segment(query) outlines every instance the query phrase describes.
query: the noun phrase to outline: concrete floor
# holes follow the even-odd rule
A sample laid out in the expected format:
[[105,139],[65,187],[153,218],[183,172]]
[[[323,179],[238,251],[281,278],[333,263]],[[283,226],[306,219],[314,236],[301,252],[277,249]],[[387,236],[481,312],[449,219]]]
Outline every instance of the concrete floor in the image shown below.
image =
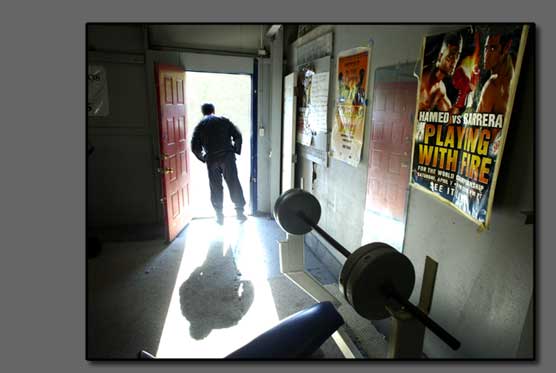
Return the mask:
[[[279,272],[278,241],[284,239],[285,235],[273,220],[267,217],[250,217],[243,225],[228,217],[223,227],[216,225],[213,219],[195,219],[169,246],[161,240],[126,242],[104,242],[101,254],[87,261],[87,358],[91,360],[114,359],[135,359],[138,351],[144,349],[162,358],[222,358],[278,323],[282,319],[316,302]],[[333,284],[334,276],[318,265],[318,259],[309,254],[306,258],[306,265],[323,284]],[[341,353],[330,338],[315,354],[313,358],[342,358]]]

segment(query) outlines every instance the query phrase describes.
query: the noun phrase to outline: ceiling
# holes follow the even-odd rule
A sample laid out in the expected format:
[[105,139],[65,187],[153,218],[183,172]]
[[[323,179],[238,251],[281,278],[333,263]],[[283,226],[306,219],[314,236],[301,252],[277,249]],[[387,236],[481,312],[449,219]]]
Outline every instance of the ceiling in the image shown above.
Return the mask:
[[256,53],[264,44],[265,34],[271,25],[261,24],[187,24],[183,25],[148,25],[150,47],[188,48],[193,49],[213,50],[232,51],[250,53]]

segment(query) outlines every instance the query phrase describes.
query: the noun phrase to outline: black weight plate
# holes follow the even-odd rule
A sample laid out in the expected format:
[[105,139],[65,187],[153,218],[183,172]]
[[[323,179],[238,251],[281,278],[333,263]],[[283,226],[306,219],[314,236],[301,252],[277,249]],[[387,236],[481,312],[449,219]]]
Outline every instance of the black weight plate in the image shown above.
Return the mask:
[[276,220],[282,229],[288,233],[300,235],[305,234],[312,230],[312,226],[299,217],[296,213],[301,212],[314,224],[317,224],[320,218],[321,210],[320,204],[316,198],[311,194],[300,189],[292,189],[285,193],[277,204],[275,204],[275,216]]
[[386,308],[388,301],[388,294],[384,294],[383,287],[387,285],[392,286],[402,298],[408,299],[412,292],[415,282],[415,272],[412,263],[407,257],[388,245],[384,244],[368,251],[357,260],[345,281],[346,298],[349,302],[360,315],[370,320],[385,319],[391,315]]
[[294,188],[292,188],[281,194],[276,201],[274,205],[273,211],[273,215],[275,220],[278,221],[278,217],[277,210],[278,208],[281,204],[284,197],[291,193],[295,193],[295,192],[300,189]]
[[355,251],[348,257],[341,270],[339,280],[340,289],[345,298],[349,301],[347,298],[347,281],[354,266],[358,261],[359,259],[370,251],[377,248],[381,247],[385,244],[379,242],[375,242],[363,246],[359,248]]

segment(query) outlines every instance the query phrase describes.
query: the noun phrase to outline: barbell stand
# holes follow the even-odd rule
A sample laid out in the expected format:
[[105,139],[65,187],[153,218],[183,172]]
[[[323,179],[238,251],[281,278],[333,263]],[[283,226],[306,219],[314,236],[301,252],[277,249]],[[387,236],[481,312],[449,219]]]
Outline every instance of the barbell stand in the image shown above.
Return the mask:
[[[459,349],[461,343],[420,309],[407,300],[400,296],[392,289],[385,289],[383,293],[394,300],[408,312],[420,321],[432,332],[454,350]],[[300,211],[298,211],[296,215],[312,228],[335,248],[347,258],[351,253],[311,220]],[[390,312],[395,318],[395,313]]]

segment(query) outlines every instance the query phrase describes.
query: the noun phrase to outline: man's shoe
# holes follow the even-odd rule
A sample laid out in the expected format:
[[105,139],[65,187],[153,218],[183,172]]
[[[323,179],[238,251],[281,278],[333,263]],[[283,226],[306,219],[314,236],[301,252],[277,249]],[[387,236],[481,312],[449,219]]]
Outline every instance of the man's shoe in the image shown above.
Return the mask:
[[245,222],[247,220],[247,216],[246,216],[242,213],[238,213],[236,216],[237,220],[241,223]]
[[224,221],[224,216],[222,215],[217,215],[216,220],[217,224],[222,225],[223,225]]

